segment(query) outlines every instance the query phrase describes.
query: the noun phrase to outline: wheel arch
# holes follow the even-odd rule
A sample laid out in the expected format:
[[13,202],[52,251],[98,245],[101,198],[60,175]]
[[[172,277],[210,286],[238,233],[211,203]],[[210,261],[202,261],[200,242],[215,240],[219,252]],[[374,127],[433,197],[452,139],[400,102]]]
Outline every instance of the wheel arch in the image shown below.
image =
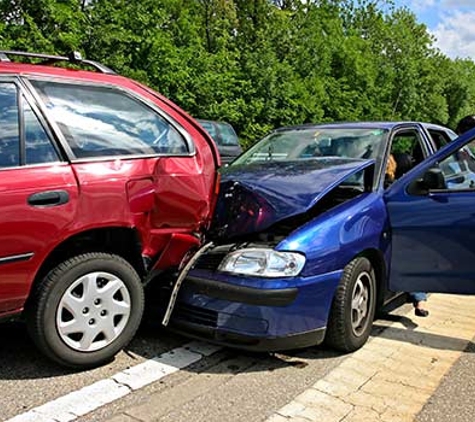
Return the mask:
[[383,305],[385,296],[387,271],[386,264],[383,253],[377,249],[371,248],[372,249],[367,249],[358,254],[356,257],[363,257],[367,258],[370,262],[374,270],[376,279],[377,296],[376,301],[376,310],[380,309]]
[[[54,268],[60,263],[74,256],[89,252],[105,252],[115,254],[123,258],[133,266],[142,280],[143,280],[146,274],[146,270],[141,253],[141,244],[139,236],[136,230],[132,228],[122,227],[106,227],[82,231],[69,237],[59,244],[51,251],[43,262],[35,275],[30,291],[29,297],[49,271]],[[29,301],[27,300],[26,307]]]

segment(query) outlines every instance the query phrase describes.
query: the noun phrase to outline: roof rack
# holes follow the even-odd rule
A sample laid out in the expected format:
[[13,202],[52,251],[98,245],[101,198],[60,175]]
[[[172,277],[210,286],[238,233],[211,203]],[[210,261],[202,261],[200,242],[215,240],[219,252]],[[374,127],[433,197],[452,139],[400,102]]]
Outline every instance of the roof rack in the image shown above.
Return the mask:
[[60,56],[38,53],[33,53],[18,51],[14,51],[0,50],[0,62],[10,62],[9,56],[17,56],[35,58],[43,60],[39,64],[45,65],[49,65],[53,64],[57,62],[66,61],[76,65],[82,64],[92,66],[98,71],[102,73],[111,74],[117,74],[113,70],[95,61],[83,59],[80,53],[75,51],[70,53],[68,56]]

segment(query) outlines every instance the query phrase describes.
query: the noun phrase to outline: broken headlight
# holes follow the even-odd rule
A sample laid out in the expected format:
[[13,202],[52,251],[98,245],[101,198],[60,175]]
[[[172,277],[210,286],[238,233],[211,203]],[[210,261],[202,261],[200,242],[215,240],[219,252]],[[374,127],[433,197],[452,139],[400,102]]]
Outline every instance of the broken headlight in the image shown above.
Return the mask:
[[306,260],[304,255],[294,252],[282,252],[271,249],[257,248],[251,248],[234,251],[228,254],[221,263],[217,269],[220,271],[244,275],[249,275],[274,278],[279,277],[291,277],[296,276],[301,272]]

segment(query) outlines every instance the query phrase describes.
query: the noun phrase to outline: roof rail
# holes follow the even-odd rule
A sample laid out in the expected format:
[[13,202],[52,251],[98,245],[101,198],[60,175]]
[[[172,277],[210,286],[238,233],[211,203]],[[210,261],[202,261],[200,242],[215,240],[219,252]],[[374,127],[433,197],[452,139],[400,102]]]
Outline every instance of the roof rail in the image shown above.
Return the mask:
[[109,68],[95,61],[83,59],[79,52],[72,52],[67,56],[60,56],[38,53],[31,53],[27,52],[17,51],[0,50],[0,62],[10,62],[9,56],[17,56],[41,59],[44,59],[38,64],[49,65],[57,62],[66,61],[78,65],[80,64],[92,66],[98,71],[102,73],[111,74],[116,74],[116,72]]

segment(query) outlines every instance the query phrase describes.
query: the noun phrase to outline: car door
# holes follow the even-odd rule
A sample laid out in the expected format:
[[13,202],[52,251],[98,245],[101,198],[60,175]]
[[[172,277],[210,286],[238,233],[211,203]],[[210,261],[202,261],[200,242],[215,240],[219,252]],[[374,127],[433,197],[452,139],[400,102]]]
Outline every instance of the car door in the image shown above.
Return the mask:
[[475,173],[470,169],[475,168],[475,160],[472,154],[468,154],[466,145],[475,139],[475,131],[471,131],[455,140],[419,164],[393,184],[385,193],[385,197],[391,231],[391,256],[389,288],[394,291],[417,291],[475,294]]
[[74,205],[77,194],[77,185],[71,169],[67,162],[62,162],[58,153],[33,102],[28,100],[28,95],[21,87],[20,83],[14,78],[0,77],[0,263],[0,314],[20,308],[26,298],[35,272],[42,260],[42,256],[61,231],[74,218]]

